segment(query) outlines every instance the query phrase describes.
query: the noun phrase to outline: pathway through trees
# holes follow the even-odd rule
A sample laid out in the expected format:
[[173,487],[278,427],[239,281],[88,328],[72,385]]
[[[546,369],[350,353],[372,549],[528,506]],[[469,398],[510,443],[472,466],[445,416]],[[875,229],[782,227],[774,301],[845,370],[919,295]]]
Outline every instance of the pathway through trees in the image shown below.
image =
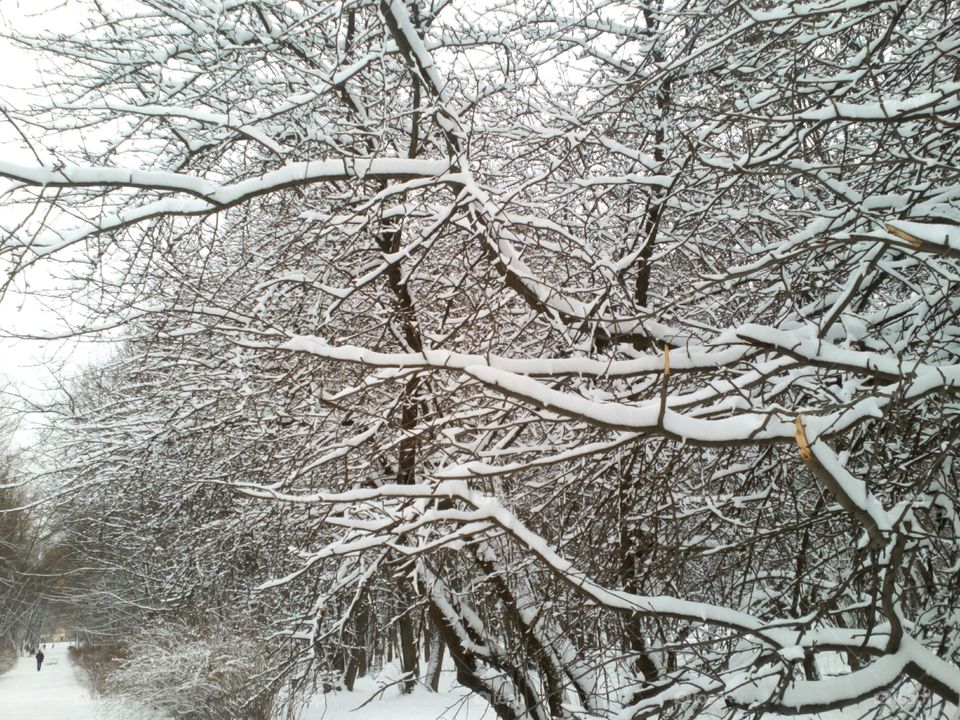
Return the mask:
[[8,672],[0,675],[0,705],[3,709],[4,717],[15,718],[41,718],[45,720],[107,720],[112,717],[103,706],[93,698],[77,676],[78,669],[71,663],[68,654],[68,643],[47,644],[44,649],[45,659],[41,671],[37,672],[34,657],[20,657],[16,665]]

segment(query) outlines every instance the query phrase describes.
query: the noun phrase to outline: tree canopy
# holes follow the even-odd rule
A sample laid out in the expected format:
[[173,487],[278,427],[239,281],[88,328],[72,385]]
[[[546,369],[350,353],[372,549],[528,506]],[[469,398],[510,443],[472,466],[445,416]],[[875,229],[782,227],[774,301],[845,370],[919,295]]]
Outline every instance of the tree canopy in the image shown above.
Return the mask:
[[487,697],[500,718],[697,716],[700,711],[808,713],[877,698],[876,714],[934,714],[960,701],[957,571],[960,350],[960,7],[951,0],[729,0],[523,0],[507,3],[275,0],[141,0],[118,7],[97,1],[76,33],[11,37],[53,63],[32,106],[5,110],[37,157],[33,166],[0,161],[7,202],[24,212],[0,243],[9,285],[39,265],[59,278],[50,294],[71,298],[76,334],[123,331],[123,345],[111,363],[88,372],[68,400],[51,440],[55,473],[93,515],[108,518],[97,541],[140,564],[136,590],[182,612],[226,618],[234,611],[287,639],[277,667],[294,676],[352,680],[391,637],[408,681],[431,678],[442,650],[452,656],[461,684]]

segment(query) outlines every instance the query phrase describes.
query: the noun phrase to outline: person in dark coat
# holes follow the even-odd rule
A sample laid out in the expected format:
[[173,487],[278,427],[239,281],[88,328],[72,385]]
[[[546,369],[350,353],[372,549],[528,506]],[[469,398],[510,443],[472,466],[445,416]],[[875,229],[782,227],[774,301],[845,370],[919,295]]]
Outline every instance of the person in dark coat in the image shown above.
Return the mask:
[[37,663],[37,669],[38,673],[41,669],[41,666],[45,658],[44,654],[42,650],[38,650],[35,656]]

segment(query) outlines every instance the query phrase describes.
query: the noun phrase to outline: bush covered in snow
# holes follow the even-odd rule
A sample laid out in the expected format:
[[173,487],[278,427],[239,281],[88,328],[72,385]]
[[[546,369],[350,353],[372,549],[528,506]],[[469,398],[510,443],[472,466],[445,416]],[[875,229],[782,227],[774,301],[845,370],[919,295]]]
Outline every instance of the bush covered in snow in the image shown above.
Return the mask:
[[159,716],[179,720],[217,720],[242,717],[251,720],[266,720],[271,717],[273,697],[247,690],[255,685],[250,680],[263,670],[257,644],[239,634],[217,635],[179,623],[162,623],[145,628],[130,644],[128,656],[108,678],[108,691],[115,694],[122,702],[132,702],[155,710]]

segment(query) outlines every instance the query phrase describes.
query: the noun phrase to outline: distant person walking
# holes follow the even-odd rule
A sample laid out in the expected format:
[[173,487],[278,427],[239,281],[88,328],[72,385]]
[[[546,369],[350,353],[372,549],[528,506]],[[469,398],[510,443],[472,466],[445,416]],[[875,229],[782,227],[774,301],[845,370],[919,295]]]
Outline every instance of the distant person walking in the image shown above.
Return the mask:
[[41,669],[41,666],[45,658],[44,654],[42,650],[38,650],[35,656],[37,663],[37,669],[38,673]]

